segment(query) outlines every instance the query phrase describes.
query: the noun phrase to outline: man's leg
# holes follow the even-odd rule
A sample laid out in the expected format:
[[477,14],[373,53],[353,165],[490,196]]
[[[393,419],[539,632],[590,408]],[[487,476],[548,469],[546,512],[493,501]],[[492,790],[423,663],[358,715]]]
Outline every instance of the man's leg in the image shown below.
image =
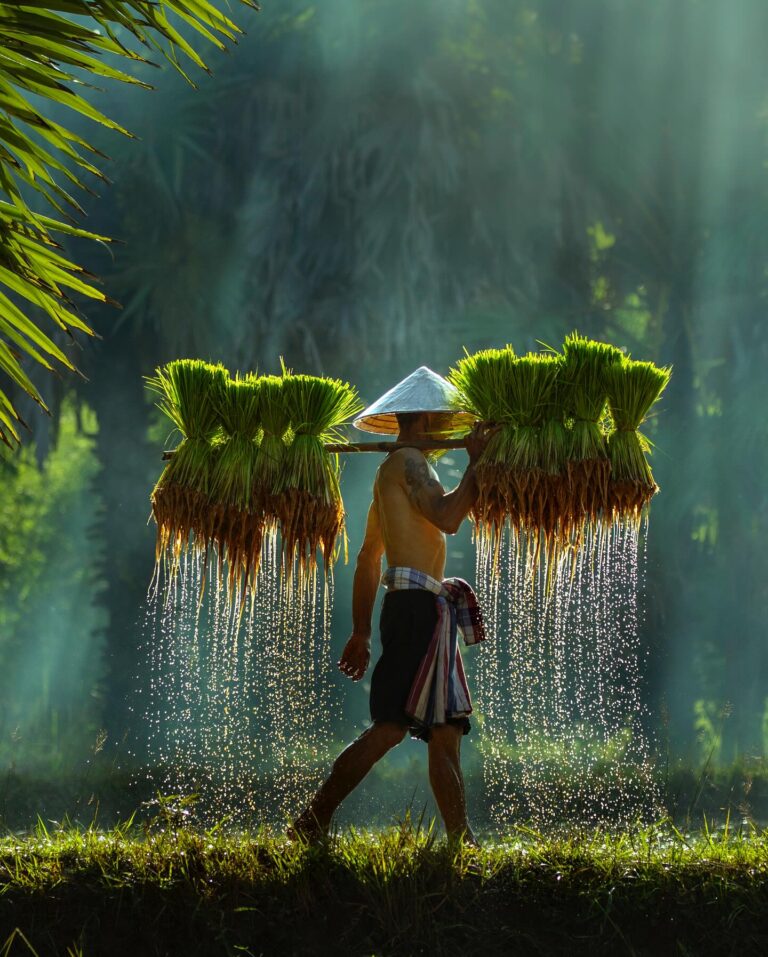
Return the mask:
[[428,745],[429,773],[430,783],[449,838],[462,838],[469,843],[476,844],[476,840],[468,822],[463,777],[460,765],[460,746],[463,730],[460,725],[447,724],[434,726],[431,730]]
[[402,741],[406,732],[406,726],[390,722],[376,722],[367,729],[340,754],[335,761],[330,775],[314,796],[309,805],[295,821],[289,834],[310,837],[326,833],[334,812],[342,801],[363,779],[374,765],[379,760],[392,748]]

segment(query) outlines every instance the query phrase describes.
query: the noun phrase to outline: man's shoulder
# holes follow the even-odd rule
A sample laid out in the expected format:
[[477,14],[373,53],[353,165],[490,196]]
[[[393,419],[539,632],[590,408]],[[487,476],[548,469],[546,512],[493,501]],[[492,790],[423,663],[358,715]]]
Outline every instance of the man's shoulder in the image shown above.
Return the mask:
[[414,476],[419,476],[423,474],[425,479],[429,478],[427,459],[419,450],[412,448],[401,448],[390,453],[378,469],[375,485],[376,491],[399,489],[409,494],[414,484]]
[[391,476],[397,474],[404,474],[408,465],[427,463],[423,453],[416,449],[408,447],[403,447],[389,453],[379,468],[379,474]]

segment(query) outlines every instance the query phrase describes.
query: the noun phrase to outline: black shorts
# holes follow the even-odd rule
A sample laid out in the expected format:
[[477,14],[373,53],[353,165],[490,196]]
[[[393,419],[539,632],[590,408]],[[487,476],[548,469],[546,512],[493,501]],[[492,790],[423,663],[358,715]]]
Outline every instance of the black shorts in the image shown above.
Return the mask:
[[[418,589],[387,592],[382,603],[380,623],[382,653],[371,675],[370,712],[372,721],[383,721],[406,725],[412,737],[428,741],[430,728],[416,723],[405,712],[405,705],[420,665],[432,639],[437,621],[436,599],[432,593]],[[447,723],[461,726],[464,734],[468,733],[471,726],[467,717],[447,718]]]

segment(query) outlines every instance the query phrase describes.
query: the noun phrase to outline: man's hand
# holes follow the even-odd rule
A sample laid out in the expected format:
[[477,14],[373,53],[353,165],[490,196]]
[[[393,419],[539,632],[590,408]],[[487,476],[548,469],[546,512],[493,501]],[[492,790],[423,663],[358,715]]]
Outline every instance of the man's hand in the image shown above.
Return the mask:
[[465,439],[465,443],[469,458],[470,464],[474,465],[477,461],[487,445],[490,438],[500,429],[499,425],[491,427],[484,423],[478,421],[467,435]]
[[339,670],[354,681],[359,681],[366,672],[370,659],[370,637],[353,633],[346,644],[338,664]]

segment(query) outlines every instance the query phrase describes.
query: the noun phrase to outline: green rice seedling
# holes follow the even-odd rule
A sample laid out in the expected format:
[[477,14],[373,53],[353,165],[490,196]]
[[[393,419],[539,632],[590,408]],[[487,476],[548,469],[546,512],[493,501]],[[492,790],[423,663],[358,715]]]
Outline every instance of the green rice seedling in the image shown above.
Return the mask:
[[571,500],[570,515],[574,526],[588,519],[594,520],[604,513],[607,505],[609,466],[604,432],[600,424],[605,410],[607,398],[606,370],[623,359],[622,351],[611,345],[589,339],[573,332],[564,341],[562,378],[567,388],[567,400],[570,404],[566,411],[572,427],[568,466]]
[[508,518],[515,524],[518,518],[508,494],[509,457],[510,449],[514,446],[517,423],[512,413],[513,397],[510,393],[511,369],[517,360],[513,348],[509,345],[502,349],[489,349],[465,355],[448,374],[448,379],[458,391],[457,407],[472,413],[486,423],[498,425],[499,429],[491,437],[477,464],[477,476],[480,495],[472,511],[477,534],[490,543],[498,543],[500,531]]
[[339,484],[340,470],[338,456],[329,454],[323,444],[338,437],[340,427],[364,407],[354,388],[341,380],[285,373],[282,387],[285,407],[290,417],[293,439],[284,452],[279,513],[284,552],[284,565],[289,575],[296,564],[300,580],[315,571],[317,550],[321,552],[326,571],[331,568],[336,554],[337,540],[344,527],[344,513]]
[[211,535],[218,547],[220,555],[225,556],[228,563],[228,579],[231,593],[243,574],[247,583],[254,585],[260,557],[264,518],[260,508],[254,508],[252,497],[254,465],[258,455],[258,440],[261,428],[259,408],[260,385],[256,376],[248,375],[243,378],[228,379],[218,384],[212,395],[212,400],[220,421],[224,436],[216,448],[216,457],[210,481],[211,519]]
[[638,429],[670,380],[671,369],[658,367],[650,362],[642,362],[625,358],[622,362],[611,365],[605,373],[609,405],[615,428],[608,436],[607,449],[611,465],[610,504],[614,516],[638,519],[658,489],[646,455],[650,452],[650,443]]
[[290,417],[283,392],[283,377],[271,375],[259,377],[259,414],[262,430],[261,441],[254,465],[252,499],[262,509],[265,517],[265,530],[274,535],[277,526],[278,510],[278,501],[284,470],[284,459],[290,422]]
[[562,356],[556,355],[551,357],[556,362],[556,374],[542,412],[540,444],[540,467],[548,475],[556,476],[562,473],[566,465],[570,448],[570,435],[565,422],[565,395],[566,387],[561,375],[563,363]]
[[540,436],[540,466],[543,473],[539,483],[544,490],[542,506],[541,527],[548,538],[552,540],[564,541],[568,539],[571,526],[569,512],[570,499],[567,466],[571,443],[571,433],[566,424],[567,410],[572,405],[571,386],[563,378],[564,359],[561,354],[551,353],[558,363],[555,379],[544,407]]
[[157,405],[182,435],[182,440],[164,470],[151,495],[153,515],[157,525],[157,558],[170,557],[173,568],[177,567],[180,555],[193,534],[196,547],[204,548],[207,544],[204,530],[209,509],[209,496],[212,462],[212,445],[220,429],[219,416],[211,398],[226,382],[228,373],[222,365],[213,366],[201,360],[179,359],[157,368],[155,376],[147,378],[147,387],[160,396]]
[[462,408],[475,414],[482,420],[500,425],[499,431],[492,436],[477,465],[480,494],[475,510],[476,524],[488,538],[494,539],[507,519],[513,528],[539,527],[544,518],[545,503],[536,495],[543,470],[542,423],[549,407],[562,359],[558,356],[542,355],[516,356],[511,346],[502,349],[489,349],[464,357],[449,374],[449,380],[458,389]]
[[510,493],[517,498],[521,526],[531,529],[540,529],[544,522],[548,485],[542,481],[544,473],[544,454],[542,428],[545,414],[552,401],[557,377],[561,366],[561,358],[552,355],[530,354],[514,360],[509,370],[508,399],[510,413],[516,424],[513,442],[507,451],[507,458],[511,471],[510,480],[511,486]]

